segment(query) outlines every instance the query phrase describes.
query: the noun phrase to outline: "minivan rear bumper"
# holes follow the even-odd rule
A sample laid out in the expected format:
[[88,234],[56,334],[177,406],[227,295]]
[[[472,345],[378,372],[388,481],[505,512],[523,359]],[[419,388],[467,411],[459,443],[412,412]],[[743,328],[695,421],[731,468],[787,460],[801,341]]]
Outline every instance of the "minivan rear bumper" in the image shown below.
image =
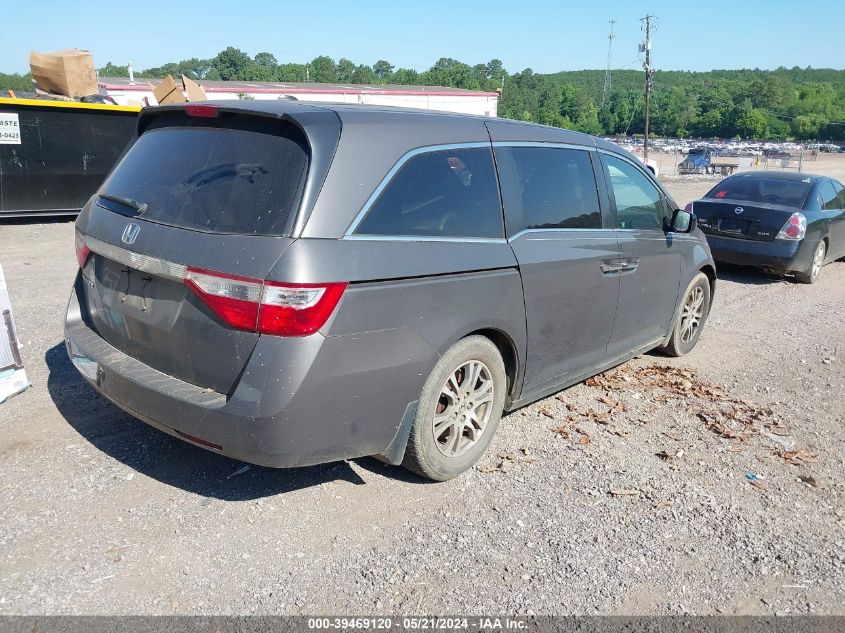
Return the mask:
[[769,269],[779,272],[796,271],[805,271],[809,266],[818,240],[794,240],[776,239],[772,241],[759,241],[725,237],[705,234],[714,260],[718,262]]
[[[80,276],[70,296],[65,327],[66,348],[74,365],[92,387],[126,412],[158,429],[206,449],[250,463],[274,467],[297,467],[389,452],[404,415],[420,391],[422,366],[431,362],[430,350],[418,347],[409,367],[394,367],[387,356],[354,354],[356,345],[379,350],[396,341],[375,340],[381,333],[358,335],[351,341],[317,334],[293,338],[262,336],[231,394],[222,394],[185,382],[160,372],[113,347],[87,324],[80,306]],[[373,384],[391,384],[394,388],[374,393]]]

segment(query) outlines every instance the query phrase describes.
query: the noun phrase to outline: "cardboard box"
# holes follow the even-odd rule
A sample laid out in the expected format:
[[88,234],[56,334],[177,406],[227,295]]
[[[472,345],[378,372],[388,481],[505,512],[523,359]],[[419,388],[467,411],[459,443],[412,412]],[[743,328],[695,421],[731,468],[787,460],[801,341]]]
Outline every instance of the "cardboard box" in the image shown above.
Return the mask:
[[180,87],[170,74],[157,85],[153,88],[153,94],[158,104],[162,105],[174,103],[182,103],[186,101]]
[[49,53],[30,52],[30,66],[33,79],[42,90],[71,97],[81,97],[99,94],[96,72],[91,54],[86,51],[78,49],[68,49]]
[[205,101],[208,99],[203,88],[186,76],[182,75],[181,78],[187,97],[187,102]]

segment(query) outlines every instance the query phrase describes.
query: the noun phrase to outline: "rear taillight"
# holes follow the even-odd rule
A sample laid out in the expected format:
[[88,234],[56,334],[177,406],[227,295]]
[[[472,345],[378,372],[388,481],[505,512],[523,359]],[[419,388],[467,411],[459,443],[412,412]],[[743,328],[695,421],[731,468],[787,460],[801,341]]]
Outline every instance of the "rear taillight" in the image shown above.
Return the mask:
[[805,216],[799,212],[794,212],[775,238],[778,239],[799,240],[804,238],[806,233],[807,224]]
[[240,330],[255,331],[258,318],[258,309],[262,286],[262,281],[225,275],[200,269],[189,268],[184,283],[190,288],[222,319],[230,326]]
[[684,210],[690,213],[694,212],[693,211],[693,202],[689,202],[684,208]]
[[86,243],[85,235],[77,229],[75,232],[75,247],[76,255],[79,267],[83,269],[90,254],[90,250]]
[[268,282],[264,284],[257,328],[260,333],[287,336],[304,336],[317,331],[324,325],[335,309],[347,285],[346,283],[334,283],[319,285],[291,285]]
[[231,328],[281,336],[304,336],[316,332],[324,325],[335,309],[346,287],[347,283],[307,284],[286,284],[233,276],[201,269],[189,268],[184,282]]

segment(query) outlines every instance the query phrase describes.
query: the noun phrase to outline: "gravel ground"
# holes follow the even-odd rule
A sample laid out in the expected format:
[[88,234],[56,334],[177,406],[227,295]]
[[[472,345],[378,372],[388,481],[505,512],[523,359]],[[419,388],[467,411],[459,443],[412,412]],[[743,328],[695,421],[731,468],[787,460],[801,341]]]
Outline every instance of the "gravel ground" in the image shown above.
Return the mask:
[[249,467],[180,442],[132,419],[96,395],[71,368],[61,343],[63,311],[75,269],[71,223],[20,223],[0,227],[0,250],[33,387],[0,408],[0,614],[490,613],[623,614],[802,613],[845,614],[845,397],[844,263],[829,264],[813,287],[732,268],[722,268],[712,316],[696,351],[681,360],[648,355],[507,416],[480,467],[453,481],[436,485],[369,458],[289,471]]

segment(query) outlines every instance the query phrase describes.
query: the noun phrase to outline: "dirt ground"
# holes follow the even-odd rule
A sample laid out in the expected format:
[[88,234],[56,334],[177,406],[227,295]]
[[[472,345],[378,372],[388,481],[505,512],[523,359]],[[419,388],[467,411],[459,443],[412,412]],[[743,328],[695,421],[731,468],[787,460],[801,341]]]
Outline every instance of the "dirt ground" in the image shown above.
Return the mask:
[[[72,223],[19,222],[0,227],[0,250],[32,388],[0,406],[0,614],[188,614],[305,613],[736,614],[845,614],[845,268],[845,263],[829,264],[816,285],[808,286],[737,268],[721,267],[714,308],[698,348],[680,360],[649,354],[505,417],[489,452],[478,467],[456,480],[436,485],[369,458],[288,471],[252,467],[190,446],[136,421],[95,394],[71,367],[62,344],[63,312],[75,270]],[[665,179],[680,205],[713,186],[709,181]],[[824,157],[812,171],[845,175],[845,157]]]

